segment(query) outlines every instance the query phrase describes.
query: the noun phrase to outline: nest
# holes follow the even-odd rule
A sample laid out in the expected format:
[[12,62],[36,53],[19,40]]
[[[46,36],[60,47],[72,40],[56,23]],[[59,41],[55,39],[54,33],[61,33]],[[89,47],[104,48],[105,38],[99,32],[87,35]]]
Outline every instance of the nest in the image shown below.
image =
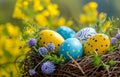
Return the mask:
[[108,68],[109,69],[104,69],[100,66],[94,66],[94,64],[92,60],[91,59],[92,56],[86,57],[86,56],[82,58],[79,58],[75,60],[73,60],[67,63],[61,67],[58,67],[56,71],[52,74],[50,75],[46,75],[41,72],[43,71],[40,71],[40,67],[39,67],[36,69],[37,73],[36,75],[31,76],[28,72],[28,71],[31,67],[29,66],[34,66],[42,60],[43,59],[38,56],[40,55],[35,54],[37,53],[31,52],[27,53],[27,54],[24,61],[21,63],[20,67],[24,67],[22,69],[22,73],[23,75],[21,76],[26,77],[26,76],[29,77],[120,77],[120,51],[118,50],[114,51],[116,52],[111,52],[105,55],[101,55],[101,58],[103,62],[109,62],[111,60],[115,61],[116,63],[115,65]]

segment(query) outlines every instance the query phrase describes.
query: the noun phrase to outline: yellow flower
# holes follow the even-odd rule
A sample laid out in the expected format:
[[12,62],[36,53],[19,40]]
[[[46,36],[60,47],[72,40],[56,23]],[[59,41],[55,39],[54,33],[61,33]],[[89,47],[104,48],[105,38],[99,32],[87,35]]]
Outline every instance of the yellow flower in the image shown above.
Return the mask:
[[16,6],[14,10],[13,17],[13,18],[24,19],[28,17],[21,11],[19,7]]
[[96,2],[91,2],[87,5],[93,10],[96,9],[98,6]]
[[96,19],[98,15],[98,11],[97,10],[93,10],[95,11],[92,11],[92,15],[96,17]]
[[87,21],[86,17],[87,18],[84,14],[81,14],[79,18],[80,20],[78,21],[82,24],[86,23],[86,19]]
[[72,19],[71,21],[70,19],[66,24],[66,26],[71,26],[73,23]]
[[0,46],[0,57],[4,54]]
[[[59,26],[63,24],[65,25],[69,25],[72,24],[72,21],[66,22],[66,20],[61,18],[58,18],[60,14],[59,10],[58,9],[58,5],[56,4],[51,3],[51,0],[17,0],[14,11],[13,17],[18,19],[25,20],[27,19],[29,22],[30,20],[30,22],[35,20],[35,24],[36,23],[41,26],[44,27],[46,26],[51,27],[52,24],[53,26],[53,23],[58,22],[57,25],[57,27],[59,23]],[[29,6],[31,7],[28,7]],[[54,21],[56,22],[53,22]]]
[[51,16],[55,16],[59,15],[58,6],[55,4],[51,4],[47,6],[47,10],[48,10]]
[[9,34],[10,35],[14,37],[16,37],[20,35],[20,31],[18,27],[17,26],[13,26],[11,23],[7,23],[6,26],[7,30]]
[[0,25],[0,34],[1,36],[3,32],[2,32],[4,28],[4,26],[2,25]]
[[83,24],[92,24],[96,22],[98,17],[96,16],[98,16],[97,7],[97,3],[95,2],[91,2],[87,4],[83,7],[83,9],[85,13],[80,15],[79,20],[80,23]]
[[59,18],[58,22],[57,20],[57,25],[60,26],[66,25],[65,24],[65,20],[62,16],[61,18]]
[[43,15],[47,17],[50,15],[48,11],[46,10],[45,9],[42,13],[42,15]]
[[27,52],[31,50],[29,47],[24,47],[23,50],[25,52]]
[[22,7],[21,2],[21,0],[17,0],[14,10],[13,14],[13,18],[15,18],[22,19],[27,18],[25,14],[22,12],[20,8]]
[[23,32],[27,35],[31,35],[35,32],[34,31],[32,28],[28,27],[25,28],[27,29]]
[[103,21],[107,20],[106,19],[106,13],[101,12],[99,15],[99,19]]
[[2,49],[4,44],[6,44],[4,42],[6,41],[6,37],[3,33],[2,37],[0,37],[0,49]]
[[111,26],[111,22],[109,21],[108,21],[104,24],[103,23],[102,30],[105,32],[108,28],[109,30]]
[[43,6],[41,4],[41,0],[34,0],[33,8],[35,12],[38,11],[39,11],[43,10]]
[[90,10],[89,6],[85,5],[83,8],[84,12],[86,13],[90,12]]
[[17,68],[16,67],[14,63],[9,63],[9,62],[5,65],[2,66],[6,66],[4,68],[0,67],[3,69],[0,69],[0,77],[19,77],[18,74]]
[[3,77],[9,77],[9,73],[2,69],[0,69],[0,76]]
[[89,23],[92,24],[90,23],[95,23],[97,20],[98,12],[96,10],[91,12],[91,16],[89,16]]
[[44,0],[45,4],[48,5],[51,3],[51,0]]
[[[31,49],[27,46],[24,45],[26,45],[25,41],[22,41],[18,39],[18,37],[21,33],[20,32],[19,27],[15,26],[10,23],[7,23],[3,25],[0,25],[0,36],[1,34],[0,39],[0,62],[1,66],[3,64],[5,66],[4,69],[1,69],[0,67],[0,76],[3,76],[8,77],[13,76],[17,77],[17,73],[19,72],[16,72],[16,70],[15,65],[11,64],[6,64],[7,62],[10,63],[8,62],[13,62],[16,58],[17,57],[25,53]],[[12,36],[12,38],[10,38],[9,39],[8,34]],[[20,46],[22,46],[22,49],[20,49]],[[10,74],[11,73],[13,74]]]
[[39,25],[43,27],[47,25],[47,20],[45,16],[41,14],[37,14],[36,17],[36,21],[37,21]]
[[27,2],[29,1],[24,1],[23,4],[23,8],[27,9],[25,8],[27,8],[29,3]]

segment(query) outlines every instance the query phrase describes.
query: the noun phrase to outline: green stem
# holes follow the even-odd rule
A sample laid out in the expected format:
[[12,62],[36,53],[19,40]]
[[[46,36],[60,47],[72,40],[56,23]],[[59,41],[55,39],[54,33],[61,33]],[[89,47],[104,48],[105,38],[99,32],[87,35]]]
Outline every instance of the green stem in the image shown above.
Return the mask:
[[38,51],[36,47],[34,45],[33,48],[36,52]]
[[33,70],[37,70],[35,69],[44,61],[46,60],[44,59],[38,63],[34,68]]
[[43,57],[44,59],[44,57],[39,51],[39,55]]

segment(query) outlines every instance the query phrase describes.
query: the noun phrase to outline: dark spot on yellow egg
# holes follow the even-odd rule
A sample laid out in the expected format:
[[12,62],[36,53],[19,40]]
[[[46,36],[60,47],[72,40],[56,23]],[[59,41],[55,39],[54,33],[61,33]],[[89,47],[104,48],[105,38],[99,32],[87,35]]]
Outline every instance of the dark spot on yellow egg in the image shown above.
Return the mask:
[[106,43],[106,48],[108,46]]
[[90,53],[89,50],[88,53]]
[[42,43],[45,44],[45,42]]
[[98,51],[98,49],[95,49],[95,51]]
[[107,40],[105,38],[102,40]]
[[93,40],[95,40],[94,37]]
[[90,46],[93,47],[93,45]]
[[42,39],[40,36],[40,41]]
[[87,44],[90,45],[90,43]]
[[103,45],[100,46],[103,47]]
[[52,36],[52,34],[49,35]]
[[57,45],[60,46],[60,44]]
[[94,41],[97,42],[97,40]]

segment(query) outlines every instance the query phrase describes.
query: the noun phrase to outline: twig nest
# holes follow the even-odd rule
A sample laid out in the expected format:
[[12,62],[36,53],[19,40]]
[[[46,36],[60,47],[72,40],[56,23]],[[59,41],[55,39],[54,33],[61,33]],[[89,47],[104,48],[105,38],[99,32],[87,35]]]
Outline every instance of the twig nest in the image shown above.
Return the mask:
[[114,51],[116,52],[112,52],[105,55],[101,55],[101,58],[104,63],[106,62],[110,62],[108,61],[113,60],[116,64],[113,66],[111,66],[107,69],[103,69],[103,67],[101,66],[97,66],[95,67],[93,62],[91,58],[94,56],[85,57],[77,59],[75,61],[73,60],[70,62],[66,64],[60,69],[59,69],[57,73],[56,73],[51,76],[64,77],[119,77],[120,75],[120,71],[119,73],[120,69],[120,51]]

